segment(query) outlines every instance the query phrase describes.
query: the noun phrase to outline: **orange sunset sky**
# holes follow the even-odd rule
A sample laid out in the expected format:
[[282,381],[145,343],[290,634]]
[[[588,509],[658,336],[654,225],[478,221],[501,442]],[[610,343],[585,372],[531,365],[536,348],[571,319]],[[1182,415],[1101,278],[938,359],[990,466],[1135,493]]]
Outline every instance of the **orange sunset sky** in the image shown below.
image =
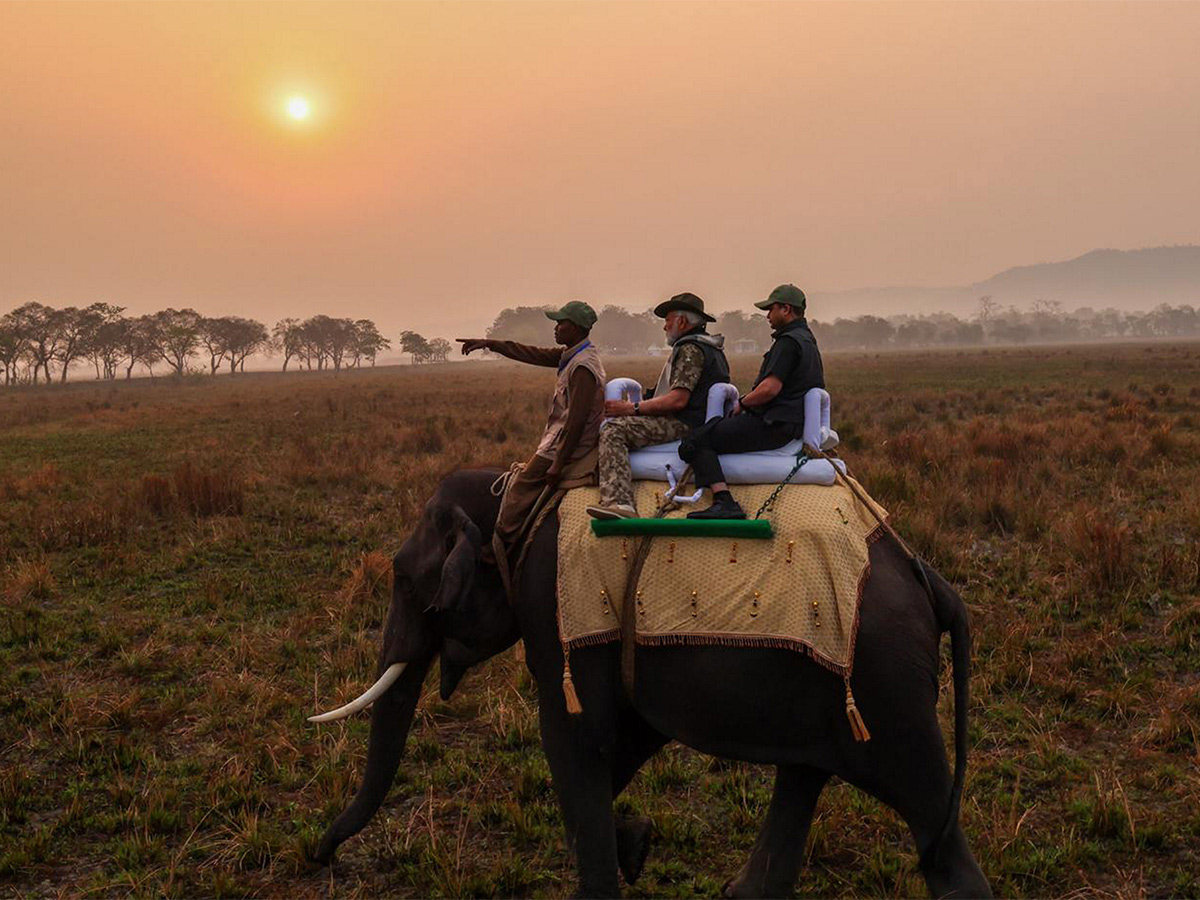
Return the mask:
[[[0,313],[33,298],[56,306],[106,300],[138,313],[187,304],[208,315],[243,313],[270,323],[285,315],[372,316],[389,335],[404,327],[446,337],[483,330],[502,306],[585,299],[643,309],[679,290],[695,290],[717,311],[748,304],[782,281],[796,281],[819,300],[821,290],[892,284],[963,284],[1013,265],[1073,257],[1094,248],[1200,243],[1200,3],[114,3],[0,3]],[[289,119],[286,103],[300,96],[308,102],[308,118]]]

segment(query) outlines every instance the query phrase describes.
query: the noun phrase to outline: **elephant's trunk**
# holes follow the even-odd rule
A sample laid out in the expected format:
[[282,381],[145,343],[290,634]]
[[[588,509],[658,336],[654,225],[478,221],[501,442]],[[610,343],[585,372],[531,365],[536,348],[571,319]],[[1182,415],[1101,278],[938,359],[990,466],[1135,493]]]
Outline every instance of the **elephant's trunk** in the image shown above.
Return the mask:
[[313,856],[314,861],[326,865],[330,863],[339,845],[362,829],[381,806],[392,783],[402,755],[426,674],[433,658],[432,653],[423,659],[409,663],[398,680],[381,696],[376,699],[371,710],[371,726],[366,768],[361,785],[352,801],[327,830]]

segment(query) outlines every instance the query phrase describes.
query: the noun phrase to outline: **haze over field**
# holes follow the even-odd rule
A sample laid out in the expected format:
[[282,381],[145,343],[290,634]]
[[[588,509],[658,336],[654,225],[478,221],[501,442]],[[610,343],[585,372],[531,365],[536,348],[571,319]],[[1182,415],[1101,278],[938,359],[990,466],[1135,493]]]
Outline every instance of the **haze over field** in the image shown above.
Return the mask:
[[[1076,258],[1095,249],[1199,244],[1200,69],[1193,62],[1200,4],[952,4],[586,3],[552,4],[4,3],[0,10],[0,312],[34,299],[60,307],[108,300],[136,314],[173,306],[273,320],[319,313],[373,318],[387,334],[404,328],[444,335],[482,330],[502,307],[582,298],[640,309],[684,288],[699,292],[719,311],[744,305],[782,281],[795,281],[846,315],[962,308],[980,293],[1033,300],[976,284],[1015,265]],[[1051,294],[1066,305],[1148,305],[1119,290],[1105,300]],[[940,291],[839,293],[871,285],[932,285]],[[1166,302],[1189,302],[1186,285]]]

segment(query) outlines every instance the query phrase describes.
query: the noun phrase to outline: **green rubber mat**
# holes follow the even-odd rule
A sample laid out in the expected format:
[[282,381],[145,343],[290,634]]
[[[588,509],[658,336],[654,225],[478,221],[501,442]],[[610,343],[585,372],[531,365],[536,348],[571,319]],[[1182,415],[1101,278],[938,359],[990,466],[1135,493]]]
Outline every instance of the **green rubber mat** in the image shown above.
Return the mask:
[[748,520],[722,519],[695,520],[684,518],[627,518],[606,520],[594,519],[590,522],[592,530],[597,537],[626,536],[726,537],[748,539],[769,539],[773,537],[773,530],[770,521],[765,519]]

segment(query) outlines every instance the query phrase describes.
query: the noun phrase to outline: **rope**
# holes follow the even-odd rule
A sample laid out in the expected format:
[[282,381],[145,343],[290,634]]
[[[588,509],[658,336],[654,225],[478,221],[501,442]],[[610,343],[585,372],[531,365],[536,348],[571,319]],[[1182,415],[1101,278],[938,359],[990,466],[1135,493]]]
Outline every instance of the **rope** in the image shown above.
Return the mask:
[[494,481],[490,487],[491,496],[501,497],[506,493],[510,482],[520,474],[524,470],[526,463],[518,461],[511,464],[509,469],[503,473]]
[[[629,569],[621,609],[621,672],[623,685],[631,703],[635,697],[636,606],[637,588],[650,548],[651,536],[646,536],[638,541]],[[678,507],[673,498],[691,477],[693,468],[689,465],[684,471],[675,486],[667,492],[652,518],[661,518],[669,511]]]
[[546,520],[555,510],[567,492],[563,489],[551,489],[548,485],[542,493],[522,528],[521,532],[525,537],[520,546],[520,551],[512,571],[512,584],[514,589],[520,583],[520,579],[526,559],[534,538]]

